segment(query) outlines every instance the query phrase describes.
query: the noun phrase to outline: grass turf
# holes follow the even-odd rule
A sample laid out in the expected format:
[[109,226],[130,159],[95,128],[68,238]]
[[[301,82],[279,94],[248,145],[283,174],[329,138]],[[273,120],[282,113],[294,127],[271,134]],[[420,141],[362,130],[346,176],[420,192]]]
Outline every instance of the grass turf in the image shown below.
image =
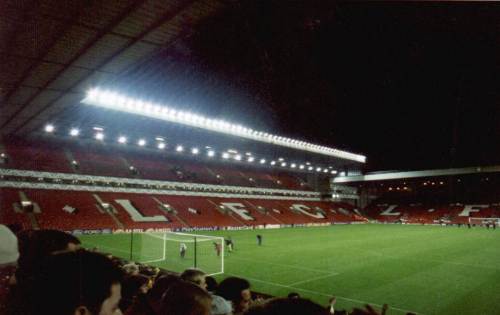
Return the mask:
[[[337,309],[350,308],[367,303],[378,305],[388,303],[391,307],[388,314],[404,314],[409,311],[421,314],[500,314],[500,229],[494,230],[482,228],[384,225],[338,225],[333,227],[262,230],[204,232],[199,234],[222,236],[231,236],[235,244],[234,252],[226,255],[225,260],[225,276],[232,275],[244,277],[251,282],[253,290],[283,297],[293,290],[324,305],[333,294],[338,298]],[[130,235],[86,235],[81,238],[85,247],[96,247],[123,257],[129,258]],[[134,248],[142,251],[133,258],[145,260],[158,257],[161,247],[157,241],[136,238]],[[192,264],[191,258],[176,264],[171,269],[181,269]],[[263,234],[263,246],[256,246],[256,234]],[[178,244],[169,251],[174,251],[175,260],[179,261]],[[215,256],[214,251],[207,248],[199,254]],[[164,262],[157,262],[158,266],[166,267]]]

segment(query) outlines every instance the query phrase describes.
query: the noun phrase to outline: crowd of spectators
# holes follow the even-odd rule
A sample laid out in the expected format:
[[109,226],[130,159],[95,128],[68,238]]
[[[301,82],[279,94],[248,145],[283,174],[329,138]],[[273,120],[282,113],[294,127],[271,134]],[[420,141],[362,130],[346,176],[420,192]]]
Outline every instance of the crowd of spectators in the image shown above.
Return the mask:
[[251,283],[245,279],[234,277],[227,277],[219,283],[199,269],[188,269],[180,274],[169,273],[158,268],[127,262],[118,258],[82,248],[79,239],[62,231],[50,230],[13,231],[4,225],[0,225],[0,314],[11,315],[33,315],[37,314],[68,315],[211,315],[227,314],[263,315],[286,314],[316,315],[339,314],[366,315],[386,314],[387,306],[379,313],[369,306],[364,309],[355,309],[348,312],[334,309],[336,300],[333,296],[328,306],[322,306],[293,292],[282,298],[266,298],[258,297],[250,291]]

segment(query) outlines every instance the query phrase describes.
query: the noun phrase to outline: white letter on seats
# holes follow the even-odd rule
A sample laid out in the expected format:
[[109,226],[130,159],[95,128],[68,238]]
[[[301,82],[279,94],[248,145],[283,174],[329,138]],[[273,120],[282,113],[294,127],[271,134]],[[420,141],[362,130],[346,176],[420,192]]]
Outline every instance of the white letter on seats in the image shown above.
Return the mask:
[[391,216],[398,216],[402,214],[399,212],[391,212],[399,205],[390,205],[387,209],[380,213],[380,215]]
[[489,206],[487,205],[465,205],[463,211],[457,216],[470,216],[470,213],[473,212],[479,212],[482,208],[486,208]]
[[293,209],[311,217],[318,219],[323,219],[326,217],[320,212],[318,212],[314,214],[306,210],[310,210],[310,208],[304,205],[300,204],[293,204],[292,207]]
[[168,219],[162,215],[152,216],[150,217],[144,216],[133,206],[129,200],[125,200],[119,199],[114,201],[116,202],[122,206],[129,214],[130,215],[132,220],[136,222],[168,222]]
[[244,209],[245,207],[243,204],[239,203],[221,203],[221,205],[222,205],[229,208],[232,211],[238,215],[245,220],[251,221],[255,220],[254,218],[250,216],[248,210]]

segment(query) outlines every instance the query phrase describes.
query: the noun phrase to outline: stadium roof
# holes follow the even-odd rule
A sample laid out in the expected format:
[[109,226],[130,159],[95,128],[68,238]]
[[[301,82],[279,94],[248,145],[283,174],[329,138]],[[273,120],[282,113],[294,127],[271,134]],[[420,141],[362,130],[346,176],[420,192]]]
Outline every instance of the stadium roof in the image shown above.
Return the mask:
[[475,174],[492,173],[500,173],[500,166],[479,166],[475,167],[460,168],[446,169],[423,170],[417,171],[391,172],[381,172],[369,173],[364,175],[346,176],[337,177],[333,179],[333,183],[349,183],[375,181],[390,180],[406,179],[428,177],[446,176],[463,175]]
[[[412,169],[497,163],[499,134],[498,79],[495,75],[499,58],[496,31],[499,25],[497,6],[449,4],[445,5],[400,3],[387,6],[379,3],[298,1],[292,5],[279,1],[185,0],[56,1],[6,0],[0,5],[0,135],[25,137],[38,134],[46,123],[53,123],[58,129],[87,128],[97,125],[119,133],[125,130],[130,137],[165,135],[192,139],[191,129],[134,119],[98,109],[82,108],[79,103],[88,89],[96,86],[122,91],[135,97],[168,104],[185,111],[237,123],[272,134],[350,152],[360,152],[368,156],[369,169]],[[339,158],[326,161],[342,167],[353,163]],[[220,146],[231,147],[235,141],[222,136]],[[194,133],[199,141],[211,141],[206,134]],[[241,150],[254,147],[255,143],[243,141]],[[278,150],[264,146],[269,151]]]
[[77,106],[88,87],[103,82],[110,82],[124,75],[139,63],[146,62],[185,37],[190,36],[198,22],[205,17],[213,14],[224,6],[224,2],[215,0],[187,1],[146,1],[142,0],[102,1],[54,1],[3,1],[0,12],[2,24],[0,28],[2,41],[0,51],[2,62],[2,70],[0,74],[2,109],[0,113],[0,129],[2,134],[11,134],[24,135],[40,127],[59,113],[71,107]]
[[[107,128],[112,127],[101,113],[77,108],[89,88],[97,86],[116,87],[137,93],[143,90],[149,99],[154,98],[163,103],[172,101],[171,95],[162,94],[162,83],[175,80],[169,91],[176,96],[173,103],[185,104],[190,101],[181,97],[201,88],[195,84],[207,77],[201,77],[197,68],[200,64],[193,61],[185,45],[205,18],[216,15],[234,3],[216,0],[163,1],[62,2],[58,1],[26,2],[6,1],[1,12],[3,26],[1,30],[4,40],[0,49],[2,64],[0,93],[2,108],[0,115],[0,131],[2,135],[27,136],[41,132],[45,124],[52,123],[59,128],[89,128],[93,125],[104,125],[108,122]],[[306,151],[330,155],[342,159],[364,162],[366,157],[317,145],[311,145]],[[134,127],[135,137],[140,132],[152,137],[160,132],[147,122]],[[205,91],[205,101],[218,92]],[[130,127],[134,122],[120,126],[124,130],[131,131]],[[292,147],[297,148],[302,139],[298,139]]]

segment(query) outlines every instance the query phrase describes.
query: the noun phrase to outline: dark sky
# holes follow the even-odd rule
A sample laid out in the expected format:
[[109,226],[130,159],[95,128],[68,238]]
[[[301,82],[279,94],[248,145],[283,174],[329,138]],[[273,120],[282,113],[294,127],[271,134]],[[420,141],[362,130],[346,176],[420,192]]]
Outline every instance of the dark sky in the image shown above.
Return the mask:
[[368,170],[415,169],[500,163],[500,4],[471,3],[405,3],[289,1],[251,1],[239,2],[220,14],[207,20],[189,43],[196,58],[207,69],[230,84],[249,100],[243,109],[248,118],[249,126],[259,125],[253,118],[273,125],[271,130],[286,135],[365,154],[369,157]]

